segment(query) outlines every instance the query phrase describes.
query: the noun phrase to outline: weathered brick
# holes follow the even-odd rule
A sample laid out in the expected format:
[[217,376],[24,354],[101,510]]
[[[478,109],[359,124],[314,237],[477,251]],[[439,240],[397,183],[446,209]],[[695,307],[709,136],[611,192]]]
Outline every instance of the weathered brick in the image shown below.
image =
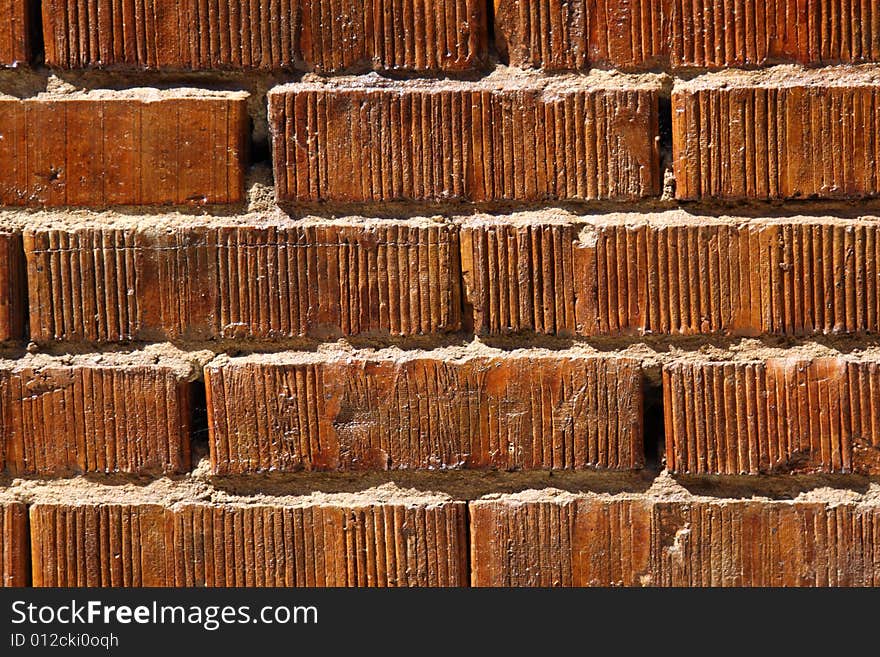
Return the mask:
[[0,435],[2,439],[0,464],[12,475],[60,476],[87,472],[180,473],[190,469],[190,385],[180,371],[168,366],[127,364],[103,365],[57,361],[32,364],[27,359],[0,367]]
[[543,68],[549,70],[582,70],[594,65],[602,65],[624,69],[642,69],[662,66],[667,60],[667,11],[669,0],[633,0],[629,2],[606,2],[602,0],[494,0],[494,21],[496,42],[503,60],[511,65],[526,68]]
[[801,359],[789,357],[750,362],[681,362],[664,366],[663,379],[667,468],[675,472],[694,474],[767,474],[785,472],[806,472],[880,474],[880,362],[846,360],[842,358]]
[[32,55],[32,29],[36,23],[35,14],[39,12],[38,0],[0,0],[0,68],[29,62]]
[[677,198],[683,200],[708,199],[787,199],[816,198],[837,199],[871,197],[880,195],[880,133],[880,86],[866,78],[836,74],[834,78],[813,73],[802,77],[782,75],[763,80],[750,76],[733,77],[712,76],[677,85],[672,95],[673,159]]
[[873,217],[860,220],[758,220],[742,224],[708,218],[686,221],[673,212],[668,220],[658,221],[638,217],[632,222],[590,223],[583,221],[522,220],[477,218],[462,225],[461,237],[465,301],[473,310],[475,332],[482,335],[529,333],[594,336],[599,335],[693,334],[758,335],[874,334],[880,331],[880,226]]
[[495,0],[495,37],[503,61],[514,66],[552,70],[583,70],[595,65],[628,70],[659,68],[683,69],[763,66],[781,63],[823,64],[876,62],[880,57],[880,8],[873,2],[842,2],[838,0],[723,0],[635,0],[611,3],[604,0]]
[[852,503],[782,502],[741,500],[660,502],[637,496],[633,499],[565,496],[561,498],[524,497],[477,501],[470,503],[472,584],[478,586],[877,586],[880,581],[880,507]]
[[192,223],[163,229],[95,228],[26,230],[24,240],[28,263],[31,338],[37,341],[68,340],[107,341],[235,338],[268,339],[305,336],[331,338],[346,335],[421,335],[458,330],[461,320],[459,249],[457,229],[451,225],[414,220],[406,222],[375,221],[356,223],[337,222],[226,226]]
[[658,89],[652,84],[633,86],[595,86],[585,78],[551,82],[526,76],[521,80],[446,83],[413,81],[403,82],[352,79],[287,85],[269,91],[269,121],[272,134],[276,191],[279,202],[381,203],[391,201],[507,201],[536,202],[554,200],[636,199],[660,194],[658,140]]
[[651,582],[652,506],[644,499],[610,500],[566,495],[556,499],[548,497],[546,501],[504,499],[471,501],[469,508],[471,539],[471,584],[478,587],[635,586]]
[[880,7],[874,2],[847,2],[839,0],[776,0],[772,2],[757,0],[666,0],[666,32],[670,37],[670,61],[674,68],[690,67],[711,68],[734,66],[750,66],[784,63],[820,64],[874,62],[880,58]]
[[85,586],[89,587],[172,586],[466,586],[466,508],[463,502],[412,501],[340,504],[305,501],[301,504],[283,506],[187,503],[166,507],[157,504],[37,503],[31,507],[31,533],[34,586]]
[[118,205],[185,204],[220,204],[241,202],[242,198],[248,127],[245,93],[207,93],[197,97],[166,90],[145,95],[132,92],[111,92],[39,97],[22,100],[0,97],[0,159],[6,164],[0,172],[0,206],[69,206],[102,207]]
[[29,550],[27,509],[25,504],[17,502],[0,502],[0,587],[23,587],[28,585]]
[[23,253],[21,234],[16,232],[6,232],[0,231],[0,341],[14,340],[23,338],[27,317],[27,291],[25,261]]
[[441,351],[413,355],[290,355],[284,358],[249,357],[220,361],[206,367],[211,461],[216,474],[308,470],[496,468],[501,469],[582,469],[593,467],[627,470],[643,466],[641,369],[637,361],[612,357],[586,357],[568,354],[552,355],[522,353],[496,356],[448,355]]
[[652,561],[657,585],[694,587],[717,586],[780,587],[877,586],[880,581],[880,507],[855,504],[829,504],[818,502],[774,502],[745,500],[689,503],[657,502],[654,508],[652,547]]
[[453,72],[470,70],[482,66],[487,56],[488,36],[486,4],[481,0],[343,0],[331,4],[323,0],[284,0],[278,1],[222,0],[217,4],[188,0],[147,0],[136,10],[124,0],[45,0],[43,15],[47,65],[67,68],[96,67],[187,70],[230,69],[278,70],[295,68],[327,73],[350,69],[399,70],[425,72]]

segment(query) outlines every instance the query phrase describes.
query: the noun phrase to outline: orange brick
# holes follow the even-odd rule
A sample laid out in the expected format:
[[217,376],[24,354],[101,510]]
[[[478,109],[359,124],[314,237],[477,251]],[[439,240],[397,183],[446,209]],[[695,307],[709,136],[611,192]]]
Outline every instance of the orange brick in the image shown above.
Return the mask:
[[26,321],[27,289],[25,263],[22,246],[22,239],[20,233],[4,232],[0,231],[0,341],[14,340],[23,338]]
[[382,203],[392,201],[467,201],[632,200],[660,194],[658,140],[658,90],[654,85],[594,87],[587,77],[548,82],[530,77],[522,80],[467,82],[385,82],[350,79],[282,86],[269,92],[269,121],[272,134],[276,190],[278,202]]
[[831,358],[810,360],[791,357],[769,359],[759,362],[683,362],[666,366],[663,373],[667,466],[671,471],[693,474],[767,474],[785,472],[806,472],[880,474],[880,363]]
[[31,32],[34,25],[38,23],[34,14],[39,12],[38,2],[34,0],[0,0],[0,68],[29,62],[32,54],[32,41]]
[[197,98],[170,92],[151,92],[150,96],[128,92],[111,92],[25,99],[0,98],[0,160],[10,164],[0,171],[0,204],[10,206],[68,206],[101,207],[120,205],[179,204],[220,204],[241,202],[248,129],[246,94],[207,94]]
[[265,340],[304,336],[331,338],[346,335],[400,336],[442,333],[459,329],[461,318],[458,230],[449,225],[419,221],[399,222],[309,222],[269,227],[252,225],[215,227],[192,223],[160,229],[94,228],[26,230],[24,240],[28,263],[31,339],[38,341],[184,340],[226,338]]
[[185,70],[240,69],[275,70],[297,68],[325,73],[364,68],[393,71],[444,72],[468,71],[484,64],[487,55],[488,35],[486,6],[482,0],[343,0],[332,4],[322,0],[291,0],[279,3],[226,0],[211,5],[197,0],[146,0],[136,14],[124,0],[45,0],[43,18],[47,65],[67,68],[96,67]]
[[478,586],[877,586],[880,581],[880,507],[867,505],[738,500],[662,502],[641,497],[627,498],[573,497],[523,496],[470,503],[472,584]]
[[668,221],[647,221],[640,215],[634,223],[618,221],[605,223],[477,218],[462,225],[461,238],[465,301],[473,310],[475,332],[482,335],[528,333],[593,336],[610,335],[808,335],[877,333],[880,329],[880,244],[877,219],[834,221],[756,220],[743,225],[706,218],[684,221],[679,213],[670,213]]
[[32,364],[26,359],[0,368],[0,416],[2,431],[1,465],[12,475],[60,476],[87,472],[180,473],[190,469],[190,385],[179,371],[162,365],[99,365],[78,363],[67,365],[60,361]]
[[415,501],[344,504],[313,502],[285,506],[185,503],[166,508],[157,504],[39,503],[31,506],[31,531],[34,586],[130,587],[135,586],[329,586],[466,586],[466,508],[463,502]]
[[880,57],[880,8],[872,2],[840,2],[836,0],[776,0],[770,3],[757,0],[634,0],[608,3],[604,0],[494,0],[496,42],[503,61],[517,67],[553,70],[582,70],[594,65],[633,70],[657,68],[686,69],[764,66],[781,63],[823,64],[876,62]]
[[594,65],[603,65],[623,69],[643,69],[661,66],[667,61],[667,20],[665,14],[670,0],[633,0],[626,2],[606,2],[602,0],[494,0],[494,21],[496,42],[503,61],[514,66],[552,70],[582,70]]
[[25,504],[16,502],[1,502],[0,507],[0,587],[23,587],[28,585],[28,570],[29,564],[28,543],[28,524],[27,509]]
[[612,500],[564,495],[558,499],[535,500],[503,498],[498,500],[480,500],[469,504],[471,540],[471,584],[478,587],[635,586],[649,582],[652,574],[652,506],[644,499]]
[[664,0],[671,7],[666,13],[670,43],[670,61],[674,68],[696,67],[705,68],[764,65],[778,63],[820,64],[874,62],[880,57],[880,7],[874,2],[841,2],[837,0],[777,0],[770,2],[755,0]]
[[802,77],[780,74],[765,81],[751,76],[712,76],[677,85],[672,95],[673,159],[677,198],[682,200],[709,199],[790,199],[813,198],[838,199],[873,197],[880,194],[880,172],[877,165],[880,143],[877,127],[880,117],[880,87],[865,76],[834,74],[833,78],[814,73]]
[[215,474],[307,470],[496,468],[501,469],[581,469],[593,467],[628,470],[643,466],[641,370],[636,361],[607,357],[581,357],[574,355],[529,355],[471,356],[426,352],[419,356],[379,355],[291,355],[223,360],[206,368],[211,460]]

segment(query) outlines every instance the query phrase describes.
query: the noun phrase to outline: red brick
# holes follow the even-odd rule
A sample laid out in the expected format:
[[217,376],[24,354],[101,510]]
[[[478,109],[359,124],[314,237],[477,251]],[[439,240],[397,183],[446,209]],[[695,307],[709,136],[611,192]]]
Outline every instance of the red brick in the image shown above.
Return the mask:
[[790,357],[751,362],[682,362],[666,366],[663,373],[667,466],[671,471],[692,474],[767,474],[785,472],[806,472],[880,474],[880,363],[829,358],[811,360]]
[[678,85],[672,94],[673,158],[677,198],[684,200],[707,199],[790,199],[813,198],[838,199],[873,197],[880,194],[880,173],[877,166],[880,144],[877,126],[880,121],[880,86],[863,77],[858,78],[841,73],[833,78],[810,74],[803,77],[781,76],[764,81],[752,76],[737,77],[713,76]]
[[635,0],[608,3],[604,0],[495,0],[495,36],[502,60],[514,66],[552,70],[583,70],[595,65],[634,71],[655,68],[685,69],[764,66],[781,63],[823,64],[876,62],[880,57],[880,8],[873,2],[841,2],[837,0],[776,0],[770,3],[757,0]]
[[248,128],[245,94],[219,94],[191,97],[170,92],[153,92],[148,96],[124,92],[107,92],[103,94],[83,94],[25,99],[0,99],[0,160],[10,164],[0,172],[0,204],[10,206],[68,206],[101,207],[122,205],[239,203],[243,198],[243,176]]
[[29,554],[28,525],[27,509],[25,504],[16,502],[1,502],[0,507],[0,587],[23,587],[28,585]]
[[838,0],[777,0],[770,2],[751,0],[671,0],[671,11],[667,10],[667,32],[670,36],[670,57],[673,68],[694,67],[714,68],[732,66],[750,66],[783,63],[821,64],[875,62],[880,58],[880,8],[875,2],[842,2]]
[[2,431],[2,449],[0,463],[13,476],[33,475],[56,476],[93,472],[123,472],[144,474],[181,473],[190,469],[190,385],[180,372],[167,366],[123,364],[105,366],[79,363],[66,365],[59,361],[33,365],[25,361],[9,364],[0,371],[0,416]]
[[32,44],[31,31],[35,23],[34,14],[39,11],[34,0],[0,0],[0,68],[29,62],[32,54]]
[[552,70],[582,70],[594,65],[603,65],[624,69],[643,69],[661,66],[665,63],[668,47],[666,36],[668,29],[665,9],[670,0],[632,0],[628,2],[606,2],[602,0],[494,0],[495,39],[503,61],[514,66]]
[[880,243],[877,219],[847,220],[755,220],[744,225],[708,218],[684,221],[679,213],[671,213],[665,221],[644,220],[599,223],[478,218],[463,224],[461,238],[465,301],[473,309],[474,329],[480,336],[525,333],[592,336],[615,335],[751,335],[768,334],[798,336],[878,333],[880,329]]
[[632,499],[566,496],[559,498],[534,496],[530,499],[524,495],[517,499],[482,500],[470,503],[472,584],[478,586],[877,586],[880,581],[880,507],[870,505],[734,500],[655,501],[638,495]]
[[324,0],[295,0],[279,3],[226,0],[211,5],[195,0],[146,0],[135,15],[124,0],[45,0],[43,16],[47,65],[65,68],[98,67],[178,70],[251,69],[273,70],[297,68],[325,73],[364,68],[393,71],[446,72],[466,71],[482,66],[487,56],[488,34],[486,6],[482,0],[346,0],[330,4]]
[[412,500],[408,501],[341,504],[305,500],[300,504],[282,506],[186,503],[167,508],[157,504],[41,503],[31,506],[31,531],[34,586],[130,587],[135,586],[321,586],[466,586],[466,507],[462,502]]
[[441,351],[413,355],[295,355],[222,360],[206,367],[211,461],[216,474],[304,470],[497,468],[533,470],[603,468],[629,471],[643,466],[641,370],[636,361],[611,357],[528,354],[486,356],[445,354]]
[[27,301],[27,292],[25,262],[23,252],[21,235],[17,233],[0,231],[0,341],[14,340],[23,338],[27,317],[26,305]]
[[331,338],[346,335],[401,336],[440,333],[458,330],[461,318],[458,230],[447,224],[422,222],[309,222],[269,227],[264,225],[210,225],[193,223],[164,229],[92,228],[27,230],[24,239],[28,263],[31,339],[38,341],[192,340],[222,338],[266,340],[304,336]]
[[269,121],[272,134],[276,190],[278,202],[382,203],[392,201],[512,201],[535,202],[554,200],[638,199],[660,194],[658,142],[658,90],[654,85],[594,87],[587,77],[553,82],[531,78],[494,83],[490,77],[487,81],[463,83],[365,81],[360,79],[292,84],[269,91]]

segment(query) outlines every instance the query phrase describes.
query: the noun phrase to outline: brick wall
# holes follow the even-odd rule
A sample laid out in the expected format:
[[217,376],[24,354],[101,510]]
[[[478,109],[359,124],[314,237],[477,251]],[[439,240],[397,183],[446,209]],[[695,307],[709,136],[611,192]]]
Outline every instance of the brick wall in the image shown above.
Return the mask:
[[267,2],[172,0],[0,0],[0,583],[10,586],[880,586],[880,10],[876,2],[787,1],[365,0]]

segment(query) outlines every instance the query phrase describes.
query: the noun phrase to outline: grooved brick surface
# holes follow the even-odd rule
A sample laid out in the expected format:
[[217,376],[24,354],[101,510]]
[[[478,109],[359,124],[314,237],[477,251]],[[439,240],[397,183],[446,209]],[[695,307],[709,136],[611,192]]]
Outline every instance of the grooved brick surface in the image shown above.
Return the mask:
[[446,586],[466,586],[466,505],[460,502],[398,503],[342,505],[311,503],[296,506],[180,504],[172,508],[153,504],[35,504],[30,510],[34,586]]
[[23,338],[27,312],[26,305],[27,296],[26,285],[26,273],[22,247],[22,239],[20,234],[0,231],[0,341],[13,340]]
[[849,2],[845,0],[735,0],[723,2],[719,0],[672,0],[667,32],[670,36],[670,59],[673,67],[698,67],[753,66],[790,62],[815,64],[876,62],[880,56],[880,6],[875,2]]
[[803,502],[735,501],[656,502],[641,498],[627,499],[579,498],[573,496],[559,500],[537,501],[508,500],[480,501],[470,503],[472,584],[478,586],[874,586],[880,582],[880,512],[876,506]]
[[626,70],[652,68],[663,64],[668,45],[664,38],[667,28],[663,9],[670,0],[632,0],[628,2],[606,2],[602,0],[494,0],[496,44],[503,60],[514,66],[542,68],[549,70],[581,70],[597,64]]
[[687,224],[595,225],[559,222],[488,220],[478,219],[463,225],[461,239],[466,302],[473,308],[475,332],[486,336],[529,332],[564,335],[715,334],[746,335],[770,334],[783,335],[863,334],[880,332],[880,244],[877,221],[756,221],[738,225],[708,220]]
[[847,2],[840,0],[634,0],[610,3],[604,0],[495,0],[495,37],[503,61],[519,67],[553,70],[582,70],[594,65],[629,70],[661,68],[681,69],[766,66],[780,63],[823,64],[876,62],[880,56],[880,7],[874,2]]
[[0,170],[0,206],[70,206],[101,207],[119,205],[178,204],[219,204],[240,202],[243,197],[243,175],[248,123],[245,94],[190,97],[169,95],[169,91],[149,98],[133,93],[118,92],[109,97],[88,94],[19,100],[0,97],[0,159],[9,165]]
[[843,359],[799,360],[793,358],[744,363],[726,362],[678,363],[664,367],[663,380],[667,468],[672,471],[693,474],[764,474],[790,472],[808,472],[880,474],[880,363],[847,361]]
[[11,475],[61,476],[89,472],[124,472],[145,474],[180,473],[190,469],[190,385],[169,368],[157,366],[108,367],[58,364],[45,367],[20,366],[0,370],[0,416],[3,442],[0,462]]
[[34,0],[0,0],[0,68],[29,62],[31,56],[31,31],[34,12]]
[[334,358],[291,357],[287,363],[257,358],[217,363],[206,368],[209,414],[209,436],[213,469],[216,474],[301,470],[494,468],[503,469],[581,469],[595,467],[625,470],[643,466],[641,369],[635,360],[554,356],[445,357],[441,351],[422,356],[341,356]]
[[458,231],[445,224],[377,222],[359,225],[327,222],[321,225],[212,227],[194,225],[164,230],[91,228],[27,231],[24,239],[28,262],[31,338],[38,341],[66,340],[95,341],[238,338],[267,339],[302,336],[325,337],[364,334],[406,336],[458,330],[461,319]]
[[880,192],[880,85],[865,82],[820,84],[815,81],[809,84],[789,79],[778,84],[752,83],[747,78],[739,84],[705,82],[679,85],[672,95],[673,154],[677,198],[683,200],[706,199],[788,199],[811,198],[841,199],[877,196]]
[[311,202],[376,203],[392,201],[518,201],[636,199],[660,194],[658,137],[658,91],[653,87],[596,88],[574,82],[554,88],[508,83],[393,83],[367,88],[361,81],[332,84],[293,84],[269,91],[269,120],[272,133],[276,193],[279,202]]
[[16,502],[5,502],[0,504],[0,587],[22,587],[28,585],[28,565],[29,561],[28,546],[28,523],[27,508],[25,504]]
[[47,62],[50,66],[72,68],[101,66],[149,69],[252,69],[273,70],[295,68],[327,73],[353,68],[371,68],[390,71],[447,72],[467,71],[483,65],[487,54],[488,36],[486,4],[481,0],[343,0],[333,3],[322,0],[283,0],[255,2],[251,0],[224,0],[212,3],[195,0],[147,0],[135,6],[123,0],[45,0],[43,15]]

